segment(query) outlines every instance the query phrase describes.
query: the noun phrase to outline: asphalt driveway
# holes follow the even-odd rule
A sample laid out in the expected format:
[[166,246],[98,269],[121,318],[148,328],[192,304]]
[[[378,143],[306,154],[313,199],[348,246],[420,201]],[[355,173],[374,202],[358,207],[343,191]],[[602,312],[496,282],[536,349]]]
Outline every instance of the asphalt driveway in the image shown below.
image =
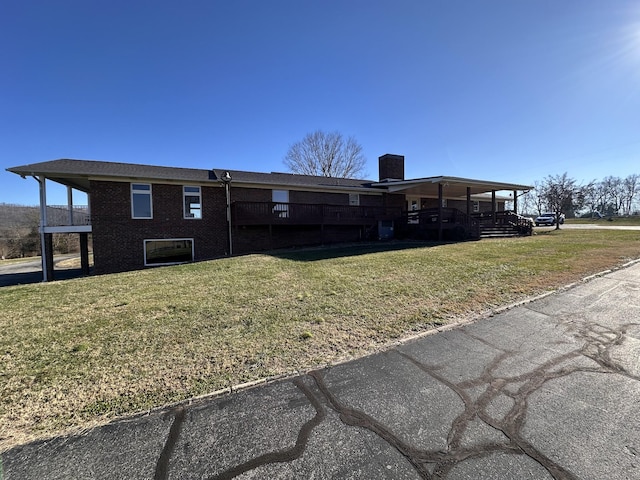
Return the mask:
[[405,342],[379,354],[225,394],[200,399],[112,423],[79,435],[25,445],[1,454],[4,479],[274,479],[564,479],[640,479],[640,262],[621,269],[482,319]]
[[[16,262],[0,262],[0,287],[6,286],[41,282],[43,278],[42,273],[41,257],[33,257],[32,259]],[[54,258],[54,274],[56,280],[70,279],[80,277],[83,273],[81,268],[60,268],[59,264],[67,260],[79,258],[79,254],[69,254],[65,255],[56,255]]]

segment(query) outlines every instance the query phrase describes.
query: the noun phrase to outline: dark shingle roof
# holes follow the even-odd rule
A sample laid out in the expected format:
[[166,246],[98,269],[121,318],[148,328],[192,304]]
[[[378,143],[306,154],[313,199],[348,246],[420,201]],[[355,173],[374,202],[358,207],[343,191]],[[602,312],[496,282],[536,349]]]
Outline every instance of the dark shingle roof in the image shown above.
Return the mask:
[[358,188],[369,187],[373,181],[290,174],[286,173],[264,173],[225,169],[217,169],[209,170],[136,164],[89,160],[59,159],[9,168],[6,170],[23,176],[42,175],[55,181],[84,190],[88,189],[88,178],[133,179],[155,181],[161,180],[170,181],[190,182],[204,184],[211,182],[218,183],[224,171],[229,171],[235,184],[275,185],[309,187],[329,187]]

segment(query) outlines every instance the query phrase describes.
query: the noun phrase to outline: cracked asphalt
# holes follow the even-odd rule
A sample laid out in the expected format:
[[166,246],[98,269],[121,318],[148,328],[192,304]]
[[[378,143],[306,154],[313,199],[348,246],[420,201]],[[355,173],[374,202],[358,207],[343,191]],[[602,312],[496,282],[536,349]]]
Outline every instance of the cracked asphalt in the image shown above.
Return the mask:
[[640,479],[640,262],[481,320],[406,342],[379,354],[208,399],[198,399],[155,412],[120,420],[77,436],[63,437],[21,446],[3,453],[0,473],[6,479],[326,479]]

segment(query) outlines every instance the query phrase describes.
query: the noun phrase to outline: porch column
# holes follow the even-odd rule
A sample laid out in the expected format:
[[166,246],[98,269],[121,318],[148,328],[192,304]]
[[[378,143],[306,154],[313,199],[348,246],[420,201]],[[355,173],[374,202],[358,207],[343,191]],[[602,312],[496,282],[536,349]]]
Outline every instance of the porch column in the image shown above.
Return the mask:
[[515,190],[513,192],[513,210],[516,215],[518,212],[518,207],[517,202],[518,196],[518,192],[519,191]]
[[88,240],[88,233],[80,233],[80,250],[81,266],[83,275],[89,275],[89,263]]
[[471,214],[471,187],[467,187],[466,190],[467,201],[466,210],[467,216],[470,216]]
[[443,236],[443,221],[442,223],[443,209],[442,205],[443,203],[443,186],[440,182],[438,185],[438,240],[442,242]]
[[73,198],[72,187],[68,186],[67,187],[67,199],[68,215],[68,219],[69,225],[74,225],[73,220]]
[[497,221],[496,208],[496,191],[494,190],[492,190],[492,198],[491,202],[492,212],[493,224],[495,225]]
[[43,268],[43,281],[46,282],[53,281],[54,279],[53,237],[53,234],[47,233],[43,234],[44,238],[44,243],[42,244],[46,246],[42,248],[43,266],[44,264],[45,268]]
[[53,244],[51,234],[45,234],[45,228],[48,224],[47,220],[46,177],[42,176],[38,177],[34,176],[33,177],[39,184],[40,216],[40,235],[41,257],[41,261],[43,277],[43,282],[47,282],[53,279]]

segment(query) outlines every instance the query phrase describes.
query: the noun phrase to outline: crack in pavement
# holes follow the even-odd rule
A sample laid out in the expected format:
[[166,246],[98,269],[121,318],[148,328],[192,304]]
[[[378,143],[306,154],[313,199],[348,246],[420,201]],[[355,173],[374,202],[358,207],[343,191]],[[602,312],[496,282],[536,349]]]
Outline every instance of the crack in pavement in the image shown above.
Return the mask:
[[305,450],[313,429],[322,423],[326,416],[326,411],[316,397],[304,383],[301,377],[292,380],[297,388],[301,390],[316,410],[315,416],[304,424],[298,434],[295,446],[293,448],[264,454],[208,478],[212,480],[225,480],[233,478],[248,471],[267,464],[288,462],[299,458]]
[[[269,452],[227,469],[209,478],[213,480],[230,479],[249,471],[268,464],[289,462],[300,458],[305,451],[313,430],[323,422],[327,415],[326,407],[336,412],[343,424],[371,431],[403,456],[422,479],[446,479],[453,468],[467,460],[499,453],[511,455],[525,455],[539,464],[556,480],[578,480],[576,475],[545,455],[524,438],[522,431],[525,425],[530,397],[549,381],[578,373],[593,373],[622,375],[638,382],[640,378],[612,358],[612,349],[623,344],[630,328],[639,324],[629,323],[613,328],[594,323],[584,323],[577,328],[569,327],[575,338],[582,342],[580,347],[549,359],[527,372],[511,376],[499,376],[496,372],[508,359],[514,359],[518,352],[508,350],[483,342],[499,351],[476,378],[456,382],[446,378],[441,372],[443,365],[428,365],[397,348],[391,351],[455,393],[461,399],[464,409],[451,423],[444,450],[415,448],[409,441],[395,434],[391,428],[365,412],[347,405],[334,394],[325,381],[322,371],[317,370],[291,380],[315,409],[315,416],[302,425],[293,448]],[[169,462],[184,422],[186,410],[182,407],[175,410],[175,418],[165,445],[156,467],[155,480],[168,479]],[[503,435],[503,440],[483,443],[473,446],[464,446],[465,433],[475,419]],[[511,399],[514,404],[500,417],[491,413],[491,404],[502,395]],[[594,366],[574,365],[570,362],[585,357],[595,362]],[[319,397],[304,383],[304,378],[312,378],[318,390]],[[627,453],[636,457],[637,451],[631,446],[627,446]],[[463,334],[476,338],[462,329]]]
[[154,480],[165,480],[168,478],[169,468],[169,462],[176,444],[179,438],[186,414],[185,407],[181,406],[175,409],[174,421],[171,426],[166,442],[156,465]]

